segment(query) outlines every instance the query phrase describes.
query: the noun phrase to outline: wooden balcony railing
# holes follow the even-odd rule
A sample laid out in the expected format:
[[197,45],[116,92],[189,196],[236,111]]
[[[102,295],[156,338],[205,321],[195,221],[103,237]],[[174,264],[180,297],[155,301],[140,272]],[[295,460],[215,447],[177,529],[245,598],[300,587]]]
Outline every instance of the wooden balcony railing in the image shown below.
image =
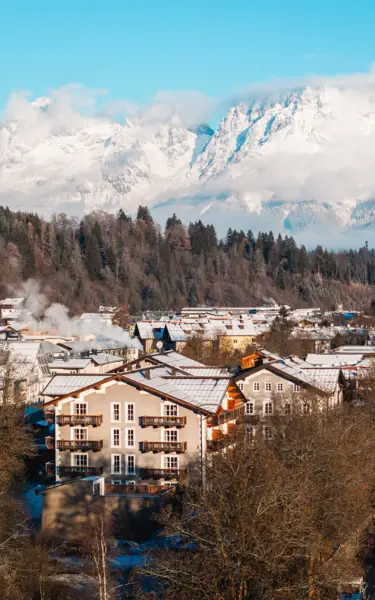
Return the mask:
[[73,451],[76,450],[85,450],[100,451],[103,447],[103,440],[95,441],[97,440],[57,440],[57,449],[62,451],[67,450]]
[[160,427],[166,427],[164,428],[172,427],[183,428],[186,424],[186,417],[172,416],[141,416],[140,419],[140,425],[143,427],[147,427],[151,426],[155,428]]
[[233,410],[229,410],[222,413],[209,418],[208,423],[209,426],[217,426],[222,425],[230,421],[234,421],[243,416],[245,412],[245,404]]
[[169,453],[173,452],[182,453],[186,451],[187,446],[187,442],[175,442],[169,441],[161,442],[157,442],[142,441],[140,444],[140,452],[151,452],[155,453],[162,452]]
[[174,488],[172,485],[159,485],[137,484],[132,485],[126,484],[105,484],[104,489],[106,494],[126,494],[149,495],[158,495],[163,492]]
[[154,479],[156,480],[161,479],[165,479],[169,480],[171,479],[175,479],[179,480],[183,478],[187,475],[187,469],[160,468],[160,469],[147,468],[143,468],[139,470],[139,474],[142,479]]
[[59,475],[63,477],[66,476],[73,477],[77,476],[100,475],[103,473],[103,467],[85,466],[59,466],[58,471]]
[[96,427],[101,425],[103,421],[103,415],[81,415],[76,414],[72,415],[60,415],[56,416],[56,424],[62,426],[66,425],[73,426],[79,426],[77,425],[86,426],[91,426]]

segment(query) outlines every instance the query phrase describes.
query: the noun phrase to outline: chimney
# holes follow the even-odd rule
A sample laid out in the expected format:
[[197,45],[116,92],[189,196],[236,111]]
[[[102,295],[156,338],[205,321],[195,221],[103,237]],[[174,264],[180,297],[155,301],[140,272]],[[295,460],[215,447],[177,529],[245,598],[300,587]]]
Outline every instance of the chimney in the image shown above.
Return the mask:
[[175,368],[173,366],[171,370],[171,375],[174,376],[176,376],[177,372]]
[[239,328],[243,330],[244,330],[245,326],[243,322],[242,321],[239,325]]
[[233,324],[231,323],[232,324],[227,324],[227,326],[226,326],[228,330],[232,330],[233,328]]
[[144,371],[144,377],[149,380],[150,380],[151,376],[150,375],[150,370],[151,369],[147,368]]

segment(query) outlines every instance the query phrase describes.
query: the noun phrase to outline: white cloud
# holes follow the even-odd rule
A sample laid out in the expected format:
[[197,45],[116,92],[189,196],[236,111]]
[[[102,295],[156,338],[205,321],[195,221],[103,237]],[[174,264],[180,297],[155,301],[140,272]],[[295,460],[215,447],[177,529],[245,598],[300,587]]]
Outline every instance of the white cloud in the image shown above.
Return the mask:
[[[159,91],[148,105],[138,105],[126,100],[106,101],[106,91],[73,84],[51,92],[48,99],[32,100],[27,92],[14,93],[10,97],[0,135],[0,173],[3,177],[0,199],[16,208],[30,207],[43,213],[55,210],[54,201],[68,213],[80,214],[84,211],[100,207],[114,210],[121,206],[130,212],[140,202],[159,206],[158,211],[176,210],[197,216],[200,212],[207,221],[216,217],[225,228],[236,217],[247,228],[260,221],[262,205],[271,200],[287,200],[295,222],[301,222],[304,215],[290,207],[303,201],[331,207],[326,216],[344,224],[351,216],[357,200],[366,201],[375,196],[375,179],[373,171],[373,157],[375,153],[375,70],[372,66],[369,72],[327,77],[311,75],[298,79],[277,79],[264,83],[254,83],[225,98],[211,98],[197,91]],[[189,156],[193,149],[190,134],[183,129],[204,121],[219,110],[224,115],[229,106],[243,102],[249,105],[260,105],[265,98],[275,103],[269,114],[280,120],[280,130],[273,132],[273,142],[260,146],[247,140],[227,169],[227,159],[235,149],[239,132],[246,137],[245,129],[235,133],[229,129],[220,139],[211,157],[201,164],[203,176],[199,180],[189,170]],[[287,95],[306,86],[322,88],[319,105],[306,93],[296,115],[281,105]],[[116,123],[118,116],[131,118],[133,125],[126,130]],[[267,129],[267,117],[257,124],[262,136]],[[280,223],[281,207],[273,209],[276,223]],[[175,126],[173,135],[166,125],[172,120]],[[222,152],[229,154],[220,166]],[[171,198],[179,199],[170,210]],[[265,227],[271,217],[267,214]]]

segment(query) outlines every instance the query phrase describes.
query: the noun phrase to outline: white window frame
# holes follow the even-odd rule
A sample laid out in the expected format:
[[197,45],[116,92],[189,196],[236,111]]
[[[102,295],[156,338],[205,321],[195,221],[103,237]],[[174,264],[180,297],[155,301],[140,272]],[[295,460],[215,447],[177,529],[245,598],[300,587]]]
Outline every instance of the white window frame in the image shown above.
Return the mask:
[[[88,427],[86,426],[83,427],[79,426],[74,426],[70,428],[70,437],[71,441],[87,441],[89,438],[88,433]],[[76,430],[85,431],[85,437],[84,437],[78,438],[80,439],[75,438],[75,432]]]
[[122,483],[122,481],[120,480],[111,480],[111,484],[114,485],[121,485]]
[[[111,448],[121,448],[121,428],[117,427],[113,428],[111,428]],[[119,443],[117,446],[114,442],[114,433],[115,431],[119,431]]]
[[[161,416],[169,417],[170,416],[179,416],[179,408],[178,404],[168,401],[164,401],[161,405]],[[176,407],[176,414],[174,415],[167,415],[166,412],[166,408],[171,406]]]
[[[119,402],[111,402],[111,422],[114,423],[120,423],[121,421],[121,403]],[[115,405],[119,407],[119,418],[117,421],[114,417],[114,409]]]
[[[271,400],[267,400],[263,402],[263,415],[266,416],[271,416],[274,414],[274,410],[273,403]],[[267,412],[266,409],[266,408],[269,404],[271,407],[271,412]]]
[[[269,441],[273,439],[273,435],[272,428],[269,426],[264,426],[263,429],[263,433],[264,439]],[[270,432],[270,436],[266,435],[266,431],[268,431]]]
[[129,480],[126,480],[125,483],[127,485],[134,486],[136,485],[136,481],[133,479]]
[[[134,454],[125,454],[125,474],[128,475],[135,475],[136,473],[136,455]],[[134,471],[129,472],[129,468],[128,461],[129,457],[133,457],[134,459]]]
[[[136,448],[136,432],[134,427],[130,428],[125,428],[125,448]],[[128,440],[128,433],[129,431],[133,431],[133,441],[134,441],[133,445],[129,445]]]
[[[127,423],[135,423],[136,421],[136,406],[135,402],[126,402],[125,405],[125,416],[124,421]],[[129,406],[133,406],[133,420],[131,420],[128,418]]]
[[[179,442],[179,431],[178,429],[168,428],[163,430],[162,431],[162,441],[167,442]],[[172,433],[172,432],[176,434],[176,440],[170,440],[166,439],[168,434]]]
[[[122,465],[121,454],[111,454],[111,474],[114,475],[121,475],[122,473]],[[115,465],[115,457],[118,457],[119,461],[119,469],[117,472],[114,467]]]
[[237,384],[239,389],[240,389],[241,392],[243,392],[244,387],[244,383],[243,381],[239,381]]
[[282,382],[278,382],[277,385],[277,392],[283,392],[284,390],[284,383]]
[[301,388],[302,387],[298,384],[295,384],[294,382],[293,387],[293,392],[297,393],[300,392]]
[[267,381],[266,383],[265,381],[265,391],[267,392],[271,392],[272,390],[272,382]]
[[[71,456],[71,466],[74,467],[88,467],[89,465],[89,458],[88,453],[72,453]],[[79,457],[80,459],[84,457],[86,457],[86,465],[77,465],[75,461],[76,461],[76,457]]]
[[[248,415],[254,415],[255,413],[255,403],[252,401],[247,401],[245,405],[245,414]],[[247,410],[250,408],[251,406],[251,410]]]
[[[246,425],[245,428],[245,441],[250,444],[252,445],[255,443],[256,429],[254,426],[250,425]],[[248,434],[251,432],[251,435]]]
[[[163,457],[162,455],[162,468],[167,469],[179,469],[179,457],[176,455],[167,455],[169,456],[164,455]],[[177,465],[176,467],[166,466],[169,460],[170,462],[173,458],[174,462],[175,460]]]
[[[290,402],[286,402],[285,404],[284,402],[283,409],[284,415],[287,416],[291,415],[292,411],[292,406]],[[286,412],[286,407],[288,407],[288,412]]]
[[80,399],[79,401],[78,399],[71,402],[70,407],[70,413],[71,415],[84,414],[82,413],[77,413],[76,408],[77,405],[85,405],[86,407],[86,416],[88,413],[88,402],[84,400]]
[[260,383],[259,381],[255,381],[254,383],[253,381],[253,392],[260,392]]

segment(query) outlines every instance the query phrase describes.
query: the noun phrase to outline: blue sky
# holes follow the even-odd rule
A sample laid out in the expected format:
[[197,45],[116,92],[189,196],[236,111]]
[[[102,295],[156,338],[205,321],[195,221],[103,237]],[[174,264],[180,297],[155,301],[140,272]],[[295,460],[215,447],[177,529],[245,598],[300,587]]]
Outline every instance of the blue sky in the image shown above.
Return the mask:
[[4,106],[11,91],[22,89],[30,90],[33,96],[48,94],[49,90],[72,82],[109,90],[109,99],[126,98],[135,102],[147,103],[158,90],[197,90],[214,97],[232,93],[251,82],[268,81],[275,77],[297,77],[312,73],[329,75],[367,70],[375,57],[375,45],[373,41],[373,26],[375,22],[375,0],[357,0],[354,6],[350,0],[269,0],[265,1],[231,0],[2,0],[0,16],[0,105]]

